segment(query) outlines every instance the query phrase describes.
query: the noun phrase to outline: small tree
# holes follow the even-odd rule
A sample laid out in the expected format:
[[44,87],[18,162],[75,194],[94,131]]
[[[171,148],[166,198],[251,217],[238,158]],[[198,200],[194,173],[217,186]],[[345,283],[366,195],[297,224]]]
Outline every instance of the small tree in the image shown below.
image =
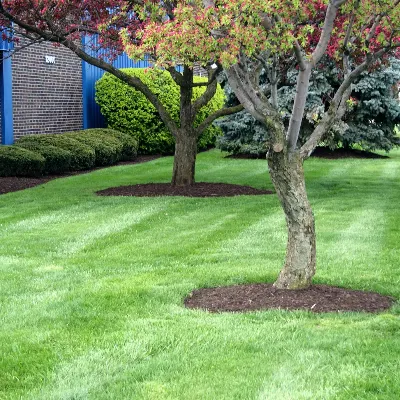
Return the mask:
[[[158,112],[162,120],[175,139],[175,150],[172,185],[190,185],[194,183],[197,140],[203,131],[217,118],[242,110],[241,106],[221,109],[206,118],[199,124],[195,124],[196,117],[202,107],[208,104],[215,93],[217,86],[216,77],[220,69],[212,69],[209,62],[194,52],[188,52],[190,56],[180,59],[168,58],[169,54],[162,49],[156,41],[150,41],[142,36],[144,31],[152,29],[168,20],[171,24],[165,24],[165,34],[177,34],[171,30],[175,16],[174,1],[158,2],[154,1],[104,0],[73,0],[69,1],[59,0],[0,0],[0,25],[14,33],[14,38],[25,37],[30,43],[46,41],[65,46],[83,60],[112,74],[125,83],[139,91],[149,100]],[[176,123],[157,95],[138,77],[130,75],[113,67],[112,60],[125,49],[136,59],[142,59],[146,54],[156,67],[165,67],[180,89],[180,104],[179,123]],[[208,82],[194,82],[193,64],[201,60],[208,73]],[[193,91],[194,87],[205,87],[204,93],[193,101]],[[97,36],[98,40],[88,40],[86,48],[82,44],[82,35]],[[175,65],[183,62],[182,73],[176,70]]]
[[[328,1],[312,0],[301,2],[295,0],[286,2],[276,1],[261,2],[231,1],[223,7],[216,7],[221,2],[205,1],[205,5],[214,7],[220,16],[218,34],[225,38],[229,37],[229,45],[240,42],[236,52],[230,51],[229,60],[222,59],[227,71],[229,83],[239,100],[253,117],[266,126],[270,136],[268,146],[268,163],[270,174],[285,213],[288,229],[288,240],[285,264],[275,284],[279,288],[295,289],[309,287],[316,270],[316,245],[314,216],[307,196],[304,177],[303,163],[334,124],[343,118],[352,89],[351,85],[365,72],[384,62],[388,54],[394,55],[399,45],[400,1],[356,0],[332,0]],[[306,101],[310,88],[310,77],[325,55],[340,61],[343,71],[339,85],[330,100],[328,109],[322,114],[317,125],[304,144],[300,144],[299,138],[304,116]],[[295,97],[287,129],[278,108],[278,68],[280,60],[289,54],[296,56],[298,70]],[[269,69],[271,75],[270,96],[264,94],[259,85],[259,75],[262,67]],[[249,35],[252,39],[251,45],[245,42]],[[233,24],[235,28],[231,30],[225,28]]]

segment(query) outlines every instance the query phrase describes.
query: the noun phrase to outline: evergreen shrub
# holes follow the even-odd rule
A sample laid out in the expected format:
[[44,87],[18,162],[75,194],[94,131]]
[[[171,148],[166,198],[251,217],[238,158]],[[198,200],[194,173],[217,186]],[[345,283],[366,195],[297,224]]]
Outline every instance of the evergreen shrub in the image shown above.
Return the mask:
[[120,156],[120,161],[131,161],[137,158],[138,145],[138,141],[132,136],[126,133],[121,132],[113,129],[103,128],[92,128],[94,129],[89,129],[82,131],[83,134],[92,133],[97,135],[101,137],[113,138],[120,142],[122,146],[122,150]]
[[95,153],[95,166],[104,166],[111,165],[119,161],[121,157],[123,147],[121,142],[111,136],[107,136],[99,132],[93,131],[79,131],[63,134],[63,136],[71,138],[93,149]]
[[62,134],[39,134],[37,135],[30,135],[22,137],[17,143],[19,144],[27,142],[44,145],[49,145],[69,151],[71,154],[70,170],[83,170],[92,168],[95,164],[95,151],[90,147],[72,138]]
[[45,161],[44,157],[37,153],[17,146],[0,146],[0,176],[6,177],[11,176],[39,177],[42,175],[45,165]]
[[69,171],[70,169],[72,155],[70,151],[57,147],[28,141],[24,142],[20,141],[16,142],[16,146],[32,151],[39,154],[44,157],[45,161],[45,165],[43,171],[43,175],[54,174],[61,174]]

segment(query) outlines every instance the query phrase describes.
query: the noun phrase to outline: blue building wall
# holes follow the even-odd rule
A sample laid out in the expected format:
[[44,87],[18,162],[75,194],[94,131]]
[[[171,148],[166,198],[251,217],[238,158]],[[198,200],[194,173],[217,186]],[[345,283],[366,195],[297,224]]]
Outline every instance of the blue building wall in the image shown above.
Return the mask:
[[[102,77],[105,72],[101,69],[82,61],[83,96],[84,129],[105,127],[105,122],[103,116],[101,115],[99,106],[95,102],[95,82]],[[146,68],[150,66],[150,63],[146,60],[138,62],[135,62],[129,58],[126,54],[122,54],[113,62],[113,66],[117,68]],[[86,45],[85,40],[90,40],[85,38],[82,44]]]

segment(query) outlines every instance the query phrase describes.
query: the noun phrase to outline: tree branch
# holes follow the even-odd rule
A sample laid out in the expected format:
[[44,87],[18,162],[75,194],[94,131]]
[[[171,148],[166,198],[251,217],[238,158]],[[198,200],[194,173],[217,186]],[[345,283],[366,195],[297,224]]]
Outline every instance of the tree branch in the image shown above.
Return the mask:
[[235,106],[221,109],[210,115],[196,128],[197,137],[198,136],[215,120],[221,117],[233,114],[243,110],[244,108],[242,104]]
[[367,57],[363,63],[347,75],[337,91],[333,99],[327,112],[325,113],[320,122],[304,145],[300,148],[300,155],[302,159],[306,159],[312,152],[318,144],[322,137],[331,127],[338,117],[342,118],[344,116],[338,114],[339,107],[347,100],[345,98],[351,85],[372,63],[380,58],[384,54],[391,50],[387,48],[380,50],[374,54]]
[[127,74],[116,68],[112,65],[100,59],[91,56],[84,51],[74,42],[59,34],[55,34],[54,32],[46,32],[41,30],[22,21],[8,13],[0,1],[0,11],[3,16],[7,18],[10,22],[14,23],[25,30],[34,34],[46,41],[57,43],[60,43],[71,50],[73,52],[80,58],[85,61],[108,72],[139,91],[151,102],[158,112],[161,118],[173,135],[177,132],[178,128],[167,110],[154,93],[138,78]]
[[348,0],[332,0],[328,6],[326,13],[321,35],[317,45],[311,56],[311,60],[310,61],[313,67],[317,64],[325,53],[326,49],[332,33],[334,27],[334,23],[337,13],[339,7]]

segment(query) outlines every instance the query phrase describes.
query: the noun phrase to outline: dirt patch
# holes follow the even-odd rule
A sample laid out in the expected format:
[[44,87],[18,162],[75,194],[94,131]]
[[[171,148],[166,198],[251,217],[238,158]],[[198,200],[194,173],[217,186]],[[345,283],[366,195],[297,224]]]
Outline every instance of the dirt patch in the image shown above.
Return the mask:
[[[0,194],[4,194],[30,188],[35,186],[40,185],[57,178],[72,176],[92,172],[90,171],[101,169],[107,167],[99,167],[88,170],[82,171],[75,171],[67,173],[60,175],[50,175],[39,178],[13,177],[0,177]],[[158,158],[161,156],[155,155],[149,156],[138,156],[135,160],[131,161],[122,161],[118,163],[112,166],[123,165],[136,164],[150,161]]]
[[242,195],[263,195],[275,193],[268,190],[262,190],[247,186],[236,185],[223,183],[212,183],[200,182],[193,185],[181,187],[179,186],[173,186],[168,183],[156,183],[140,184],[128,186],[123,186],[110,188],[97,192],[98,195],[105,196],[124,196],[147,197],[170,196],[203,197],[228,197]]
[[354,290],[324,285],[312,285],[309,289],[297,290],[287,290],[277,289],[271,284],[247,284],[195,290],[183,301],[187,308],[197,308],[212,312],[242,312],[266,309],[305,310],[317,313],[326,312],[341,312],[345,311],[370,312],[374,313],[388,309],[392,306],[395,300],[388,296],[384,296],[377,293]]

